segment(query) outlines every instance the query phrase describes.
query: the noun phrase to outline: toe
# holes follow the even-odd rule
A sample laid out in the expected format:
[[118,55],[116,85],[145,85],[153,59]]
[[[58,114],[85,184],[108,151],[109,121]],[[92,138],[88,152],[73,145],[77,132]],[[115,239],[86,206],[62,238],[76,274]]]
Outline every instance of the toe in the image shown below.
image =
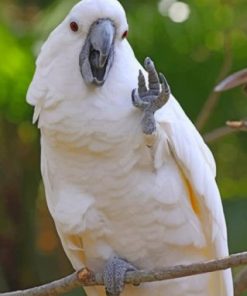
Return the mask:
[[146,82],[145,79],[144,75],[140,69],[138,79],[138,92],[140,97],[146,94],[147,92]]
[[154,95],[158,95],[160,90],[160,86],[159,77],[157,72],[155,68],[155,66],[152,60],[149,57],[145,59],[144,66],[148,73],[149,88],[151,93]]
[[142,110],[143,111],[148,105],[148,101],[143,100],[139,95],[136,89],[135,88],[132,92],[132,104],[137,108]]
[[134,267],[126,261],[117,257],[114,257],[108,261],[105,267],[104,272],[104,281],[106,289],[106,292],[108,296],[119,296],[123,290],[124,288],[124,283],[125,275],[127,271],[136,270],[136,268]]
[[164,73],[159,73],[160,80],[162,92],[167,96],[165,97],[169,97],[170,95],[170,87],[164,75],[162,74]]

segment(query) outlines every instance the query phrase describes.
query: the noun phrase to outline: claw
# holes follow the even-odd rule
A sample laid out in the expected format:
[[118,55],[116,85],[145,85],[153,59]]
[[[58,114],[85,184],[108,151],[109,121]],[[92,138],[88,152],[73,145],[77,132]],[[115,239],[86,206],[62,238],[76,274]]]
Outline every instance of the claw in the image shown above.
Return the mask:
[[149,58],[146,58],[144,62],[144,66],[148,73],[149,87],[150,91],[155,95],[159,94],[160,88],[160,86],[159,77],[154,65],[153,61],[148,57]]
[[171,96],[170,95],[170,87],[164,75],[162,74],[164,73],[159,73],[159,74],[161,85],[162,92],[163,90],[167,97]]
[[106,289],[106,292],[107,296],[119,296],[122,292],[124,288],[124,280],[126,272],[135,270],[137,269],[126,261],[117,257],[114,257],[108,261],[105,267],[104,272],[104,281]]
[[152,66],[153,62],[150,57],[146,57],[144,61],[144,66],[147,71],[148,71],[151,66]]
[[165,105],[169,98],[171,93],[170,91],[170,87],[165,77],[162,73],[159,73],[160,80],[161,84],[161,92],[156,101],[155,104],[158,108],[160,108]]

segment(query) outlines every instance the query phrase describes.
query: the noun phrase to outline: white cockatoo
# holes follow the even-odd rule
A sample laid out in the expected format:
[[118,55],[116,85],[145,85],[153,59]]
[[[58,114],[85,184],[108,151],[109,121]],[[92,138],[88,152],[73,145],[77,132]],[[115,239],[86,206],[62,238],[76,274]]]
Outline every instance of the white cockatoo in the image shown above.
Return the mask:
[[90,287],[86,289],[89,296],[104,295],[159,296],[193,295],[208,296],[233,296],[231,271],[229,270],[161,282],[143,284],[137,287],[127,285],[123,290],[123,279],[126,271],[134,269],[152,269],[207,260],[228,255],[226,226],[219,192],[215,180],[215,163],[210,151],[193,125],[169,91],[169,87],[163,75],[158,76],[152,61],[147,57],[143,68],[137,60],[126,38],[128,26],[124,10],[118,0],[84,0],[75,5],[63,22],[53,31],[44,45],[38,58],[36,71],[27,95],[27,102],[35,106],[34,121],[38,120],[38,124],[41,131],[41,166],[48,206],[54,221],[64,249],[73,266],[77,270],[85,266],[96,272],[103,272],[106,288]]

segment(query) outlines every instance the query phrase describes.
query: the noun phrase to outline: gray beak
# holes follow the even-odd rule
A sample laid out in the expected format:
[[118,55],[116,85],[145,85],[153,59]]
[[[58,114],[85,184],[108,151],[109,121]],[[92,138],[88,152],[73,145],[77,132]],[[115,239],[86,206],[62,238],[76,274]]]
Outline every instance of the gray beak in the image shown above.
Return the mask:
[[108,19],[100,19],[93,23],[92,25],[84,45],[80,54],[79,61],[80,69],[82,76],[84,80],[87,84],[94,84],[101,87],[104,83],[111,68],[113,62],[114,54],[114,46],[115,32],[115,28],[112,22]]

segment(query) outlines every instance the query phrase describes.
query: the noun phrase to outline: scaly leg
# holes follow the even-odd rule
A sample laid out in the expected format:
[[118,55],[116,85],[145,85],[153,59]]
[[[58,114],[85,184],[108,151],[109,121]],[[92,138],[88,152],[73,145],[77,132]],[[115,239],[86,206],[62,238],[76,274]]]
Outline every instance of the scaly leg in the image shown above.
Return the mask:
[[136,270],[136,268],[130,264],[125,260],[117,257],[112,257],[114,258],[109,259],[105,266],[104,271],[104,281],[106,289],[106,295],[109,296],[119,296],[123,290],[124,288],[124,280],[126,272]]

